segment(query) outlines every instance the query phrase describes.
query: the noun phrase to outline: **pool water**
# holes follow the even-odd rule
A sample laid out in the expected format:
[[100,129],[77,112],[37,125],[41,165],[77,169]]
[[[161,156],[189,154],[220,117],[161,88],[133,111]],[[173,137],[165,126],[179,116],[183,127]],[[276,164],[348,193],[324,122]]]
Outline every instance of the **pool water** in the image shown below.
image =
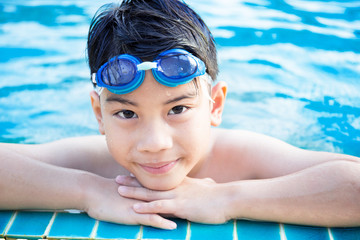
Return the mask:
[[[231,0],[191,0],[185,1],[201,15],[212,31],[217,44],[220,68],[219,80],[225,80],[229,86],[229,91],[223,119],[222,128],[245,129],[273,136],[302,148],[338,152],[360,156],[360,1],[348,0],[245,0],[241,1]],[[0,0],[0,142],[35,143],[46,142],[66,137],[97,134],[97,126],[90,107],[89,94],[92,88],[90,83],[85,51],[88,26],[94,13],[105,1]]]

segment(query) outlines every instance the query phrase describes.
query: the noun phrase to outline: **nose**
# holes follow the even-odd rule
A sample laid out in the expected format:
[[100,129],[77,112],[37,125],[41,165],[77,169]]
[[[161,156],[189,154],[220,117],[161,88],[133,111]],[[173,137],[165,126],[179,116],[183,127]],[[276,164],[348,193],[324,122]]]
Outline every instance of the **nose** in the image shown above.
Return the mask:
[[137,146],[137,150],[140,152],[149,152],[154,153],[169,149],[173,147],[173,141],[171,131],[168,125],[165,123],[161,121],[153,120],[144,127],[142,129],[139,136],[139,140]]

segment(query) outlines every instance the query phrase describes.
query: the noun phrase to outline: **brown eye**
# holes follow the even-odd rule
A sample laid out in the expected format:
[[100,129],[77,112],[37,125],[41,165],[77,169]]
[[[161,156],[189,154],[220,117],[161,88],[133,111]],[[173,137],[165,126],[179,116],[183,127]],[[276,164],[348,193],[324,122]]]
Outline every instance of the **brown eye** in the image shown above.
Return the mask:
[[175,114],[180,114],[184,112],[188,109],[187,107],[183,106],[179,105],[181,106],[176,106],[171,109],[169,113],[170,115]]
[[130,110],[123,110],[119,112],[116,115],[120,117],[120,118],[127,119],[137,118],[137,117],[136,113]]

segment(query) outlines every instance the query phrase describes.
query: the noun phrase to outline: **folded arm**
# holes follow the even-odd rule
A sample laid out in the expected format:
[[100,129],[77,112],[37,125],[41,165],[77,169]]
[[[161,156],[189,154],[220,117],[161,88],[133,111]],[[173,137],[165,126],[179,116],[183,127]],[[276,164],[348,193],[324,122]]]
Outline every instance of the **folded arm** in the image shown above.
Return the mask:
[[[118,185],[113,178],[106,178],[98,174],[110,176],[125,172],[117,167],[112,170],[107,170],[107,163],[110,159],[106,152],[99,151],[104,144],[91,138],[67,139],[52,143],[40,145],[0,144],[0,210],[37,209],[49,210],[68,209],[77,209],[85,211],[92,217],[102,220],[119,223],[134,224],[142,224],[171,229],[175,227],[173,223],[156,214],[138,214],[132,210],[131,206],[142,201],[131,199],[127,199],[118,195],[117,190]],[[91,170],[99,174],[89,172]]]
[[169,214],[192,221],[207,223],[222,223],[230,219],[245,218],[267,221],[283,222],[297,224],[325,226],[360,226],[360,164],[343,161],[338,161],[321,164],[289,175],[270,179],[246,180],[219,184],[209,179],[198,179],[188,178],[178,187],[169,191],[154,191],[139,187],[128,187],[125,182],[118,182],[122,185],[118,190],[121,196],[147,202],[133,205],[133,209],[139,213],[152,213]]
[[[0,153],[7,150],[8,158],[28,158],[57,166],[82,170],[94,173],[106,177],[115,177],[118,173],[125,174],[126,172],[111,156],[107,148],[105,137],[97,135],[99,136],[90,136],[70,138],[62,139],[57,141],[41,144],[14,144],[0,143]],[[10,155],[14,153],[14,157]]]
[[224,184],[224,190],[231,192],[226,196],[231,196],[229,199],[229,216],[236,218],[241,217],[265,220],[302,224],[326,226],[360,226],[360,164],[346,161],[335,161],[325,163],[288,175],[271,179],[257,180],[253,180]]
[[244,132],[242,136],[232,135],[239,140],[246,146],[244,152],[245,160],[251,166],[250,170],[257,180],[252,180],[230,183],[236,185],[238,190],[236,196],[237,200],[233,200],[232,209],[239,210],[236,215],[244,217],[266,220],[279,221],[303,224],[330,226],[339,226],[360,225],[360,159],[354,156],[334,153],[305,150],[298,148],[276,139],[258,134]]
[[[216,180],[188,178],[178,187],[169,191],[154,191],[139,187],[127,187],[127,180],[118,183],[125,186],[119,187],[119,192],[122,196],[134,199],[138,199],[149,202],[138,204],[132,207],[139,213],[157,213],[170,214],[193,221],[208,223],[221,223],[233,218],[247,218],[268,221],[284,222],[298,224],[326,226],[360,226],[360,159],[352,156],[331,153],[310,151],[297,148],[278,140],[257,134],[242,132],[241,137],[236,134],[230,136],[221,134],[217,137],[220,141],[216,145],[213,153],[216,159],[209,159],[215,166],[223,164],[220,172],[218,167],[212,168],[208,166],[209,172],[200,172],[200,177]],[[253,176],[245,180],[242,176]]]
[[79,180],[84,173],[77,170],[61,168],[31,159],[31,158],[8,149],[1,149],[0,172],[1,177],[0,186],[0,209],[25,209],[34,208],[55,209],[74,208],[81,209],[80,203],[82,202],[83,194],[80,188],[81,184]]

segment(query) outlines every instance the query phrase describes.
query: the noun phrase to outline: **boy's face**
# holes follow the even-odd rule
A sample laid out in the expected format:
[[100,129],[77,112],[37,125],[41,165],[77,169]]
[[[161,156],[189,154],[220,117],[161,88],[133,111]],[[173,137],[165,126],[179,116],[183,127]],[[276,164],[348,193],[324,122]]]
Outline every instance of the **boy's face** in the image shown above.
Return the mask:
[[176,187],[192,171],[196,171],[196,165],[201,163],[206,157],[211,145],[210,129],[211,125],[211,103],[207,92],[209,87],[204,79],[198,79],[198,90],[193,82],[175,87],[167,87],[157,82],[150,71],[146,71],[145,79],[141,86],[131,93],[120,95],[112,93],[105,89],[101,95],[100,99],[92,99],[94,111],[98,120],[100,132],[106,135],[108,147],[114,159],[134,175],[142,185],[150,189],[165,190]]

